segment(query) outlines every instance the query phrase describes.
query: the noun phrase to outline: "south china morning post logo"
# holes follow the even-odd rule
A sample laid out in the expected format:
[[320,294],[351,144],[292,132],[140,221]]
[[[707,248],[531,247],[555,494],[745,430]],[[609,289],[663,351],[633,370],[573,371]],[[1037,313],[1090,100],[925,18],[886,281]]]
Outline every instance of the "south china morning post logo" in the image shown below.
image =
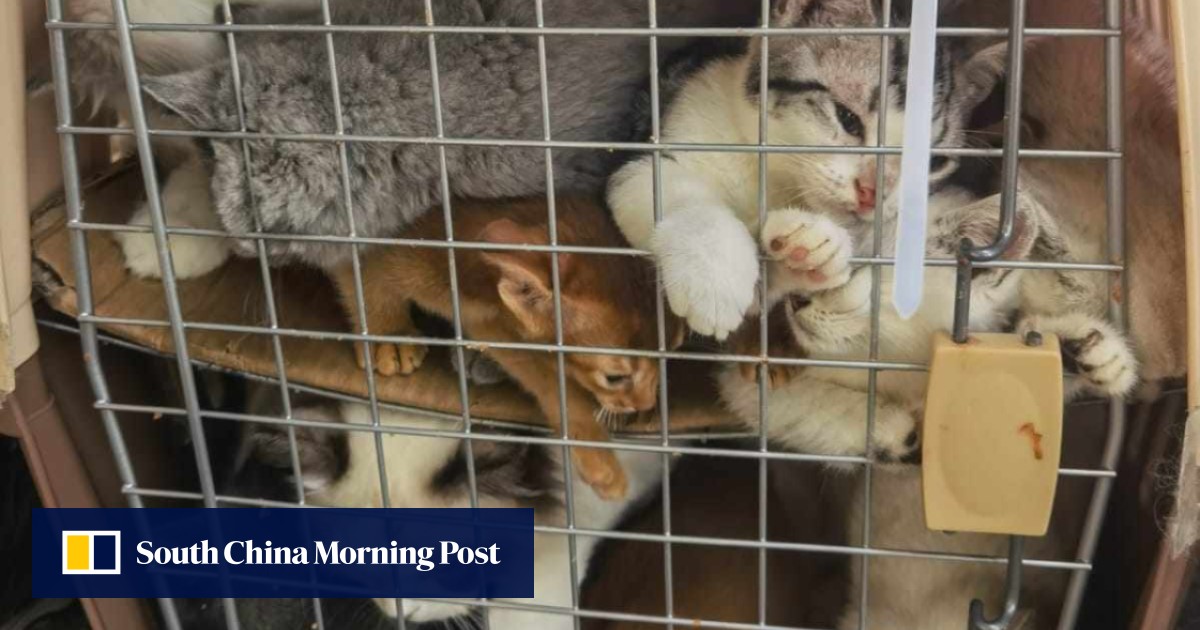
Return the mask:
[[533,597],[533,510],[505,508],[473,509],[300,509],[280,508],[46,509],[34,509],[33,581],[35,597],[311,597],[518,598]]
[[149,540],[139,541],[136,546],[137,565],[185,566],[190,565],[347,565],[408,565],[420,572],[429,572],[440,566],[453,565],[501,565],[500,546],[496,543],[481,547],[466,547],[453,540],[440,540],[437,546],[405,546],[393,539],[380,546],[348,546],[337,540],[327,541],[315,540],[311,547],[276,545],[272,541],[234,540],[217,547],[206,539],[185,547],[156,546]]
[[62,540],[61,559],[61,570],[63,575],[119,575],[121,571],[121,561],[120,550],[121,532],[114,530],[92,531],[64,530],[61,535]]

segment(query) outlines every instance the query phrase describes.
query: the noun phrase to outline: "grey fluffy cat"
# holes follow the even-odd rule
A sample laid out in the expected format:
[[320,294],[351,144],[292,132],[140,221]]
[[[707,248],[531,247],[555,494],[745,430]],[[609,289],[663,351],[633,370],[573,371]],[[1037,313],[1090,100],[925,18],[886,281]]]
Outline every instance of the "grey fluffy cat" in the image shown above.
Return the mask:
[[[254,232],[256,210],[265,233],[349,236],[352,222],[358,236],[387,236],[442,199],[438,149],[419,142],[347,142],[351,212],[347,211],[337,144],[257,139],[249,141],[248,171],[239,140],[202,141],[211,180],[212,203],[223,227],[234,233]],[[436,39],[445,136],[450,138],[544,140],[537,37],[530,35],[443,34]],[[345,134],[353,136],[437,137],[427,36],[420,34],[358,32],[333,35]],[[546,70],[549,83],[550,137],[567,141],[618,141],[628,139],[631,129],[629,109],[648,72],[648,47],[644,37],[546,36]],[[238,59],[247,130],[257,133],[335,134],[337,129],[328,55],[322,34],[255,33],[238,36]],[[495,198],[541,194],[546,188],[545,151],[540,147],[446,146],[445,157],[451,196]],[[220,60],[196,70],[142,80],[144,89],[153,99],[197,129],[227,131],[240,129],[230,61]],[[432,21],[441,26],[531,27],[538,23],[532,0],[457,0],[433,2]],[[618,0],[600,3],[561,0],[545,2],[546,26],[645,26],[649,22],[643,0]],[[332,23],[349,25],[425,25],[426,17],[422,0],[339,0],[332,8]],[[596,150],[554,150],[554,180],[557,189],[598,193],[609,170],[609,153]],[[312,242],[272,240],[266,246],[274,263],[292,259],[324,267],[341,261],[349,248]],[[732,10],[717,3],[659,2],[660,25],[717,23]],[[235,22],[279,22],[273,9],[260,8],[236,15]],[[234,252],[254,254],[254,241],[234,238]],[[319,23],[319,12],[300,18],[289,8],[288,19]]]

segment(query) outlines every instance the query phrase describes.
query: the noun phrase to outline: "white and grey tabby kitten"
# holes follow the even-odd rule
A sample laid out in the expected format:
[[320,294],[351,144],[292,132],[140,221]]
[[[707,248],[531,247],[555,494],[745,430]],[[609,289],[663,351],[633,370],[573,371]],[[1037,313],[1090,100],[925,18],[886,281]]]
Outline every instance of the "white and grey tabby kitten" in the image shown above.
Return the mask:
[[[313,505],[344,507],[382,507],[378,461],[369,408],[359,403],[296,405],[295,417],[358,425],[363,431],[349,431],[296,428],[296,438],[307,501]],[[472,442],[479,507],[533,507],[537,524],[566,526],[560,449],[515,442],[495,442],[482,439]],[[466,444],[460,439],[384,433],[382,440],[391,507],[470,507]],[[660,485],[664,471],[660,455],[635,451],[617,451],[631,486],[625,500],[602,501],[580,479],[573,479],[575,524],[583,529],[612,530],[627,511],[649,497]],[[418,623],[487,616],[488,627],[498,630],[567,629],[574,627],[570,615],[492,607],[477,609],[466,603],[407,600],[403,602],[406,621]],[[568,541],[564,535],[535,532],[535,597],[512,602],[570,608],[572,587]],[[289,440],[283,426],[265,425],[251,435],[253,461],[291,473]],[[380,418],[383,426],[454,430],[454,425],[444,421],[383,409]],[[576,538],[577,579],[583,580],[598,539],[582,535]],[[386,616],[396,616],[395,600],[378,599],[377,606]]]
[[[1124,336],[1097,314],[1104,302],[1083,273],[991,268],[977,270],[972,280],[969,328],[973,331],[1004,331],[1052,333],[1060,336],[1064,357],[1064,394],[1070,399],[1086,393],[1115,397],[1126,395],[1136,382],[1136,362]],[[761,236],[764,248],[774,260],[770,267],[771,294],[790,294],[781,304],[790,338],[774,342],[813,359],[870,360],[872,276],[870,268],[860,268],[841,286],[810,293],[788,291],[809,270],[795,268],[797,259],[820,254],[829,244],[805,251],[808,225],[800,211],[789,210],[771,214]],[[808,367],[768,393],[768,434],[783,446],[800,451],[837,455],[862,455],[866,444],[868,373],[861,369]],[[922,306],[910,320],[902,319],[887,301],[892,281],[892,267],[880,269],[881,291],[878,337],[878,361],[908,363],[928,363],[932,334],[952,328],[955,296],[955,268],[926,266]],[[886,370],[878,372],[873,441],[877,456],[885,460],[902,459],[917,450],[916,427],[927,384],[927,372]],[[931,197],[927,255],[934,258],[953,258],[963,237],[977,244],[990,243],[998,228],[999,196],[974,201],[964,191],[949,188]],[[1076,262],[1068,240],[1047,212],[1031,197],[1019,195],[1016,233],[1005,258]],[[759,388],[731,365],[718,375],[723,402],[747,424],[758,425]],[[883,257],[893,255],[895,219],[883,217]],[[869,247],[844,245],[859,254],[870,254]],[[857,240],[841,233],[842,243]]]
[[[759,144],[759,98],[768,99],[768,145],[875,146],[879,135],[876,123],[883,98],[879,90],[881,44],[876,37],[822,36],[777,36],[770,38],[766,95],[760,94],[760,47],[754,42],[746,52],[715,57],[670,87],[672,98],[662,117],[662,140],[670,143]],[[662,165],[662,223],[654,225],[652,160],[647,156],[624,165],[609,181],[608,198],[619,226],[634,246],[653,250],[661,267],[669,304],[695,331],[722,339],[739,325],[753,304],[758,273],[758,206],[759,156],[754,153],[679,151],[666,153]],[[824,240],[831,221],[803,208],[820,208],[868,217],[875,206],[876,158],[870,155],[822,155],[782,152],[767,157],[767,210],[797,209],[814,230],[806,245],[812,250]],[[934,140],[937,145],[962,146],[965,115],[988,94],[997,71],[996,56],[988,51],[956,64],[959,53],[952,41],[939,42],[935,101]],[[772,27],[870,26],[882,23],[871,0],[776,0],[771,15]],[[899,145],[902,139],[905,45],[902,38],[892,42],[885,145]],[[846,281],[848,249],[843,248],[805,262],[812,272],[799,283],[803,288],[817,291]],[[930,180],[938,185],[954,170],[954,159],[934,158]],[[886,184],[895,182],[898,159],[887,160]]]
[[[757,226],[758,155],[675,151],[663,163],[664,221],[656,227],[651,217],[651,164],[645,159],[629,163],[612,178],[609,198],[618,222],[634,245],[647,246],[658,253],[672,307],[699,331],[720,336],[740,323],[755,294],[759,249],[752,234],[761,236],[763,251],[776,260],[768,282],[769,302],[798,291],[804,296],[787,302],[790,341],[815,358],[868,359],[870,272],[863,269],[851,280],[849,257],[871,253],[873,221],[883,221],[883,256],[891,255],[895,224],[893,189],[899,159],[885,159],[883,216],[876,218],[876,156],[778,153],[769,155],[767,225]],[[772,39],[768,87],[770,144],[873,146],[879,137],[880,42],[876,38],[808,36]],[[1098,283],[1078,273],[1029,273],[1019,270],[983,270],[973,284],[972,330],[1006,329],[1015,313],[1021,312],[1020,328],[1061,334],[1073,360],[1087,367],[1093,391],[1108,395],[1125,393],[1134,380],[1133,360],[1122,338],[1098,317],[1104,305]],[[768,433],[793,449],[827,454],[861,455],[866,441],[866,373],[860,370],[812,369],[795,382],[772,392]],[[752,52],[707,61],[672,87],[673,100],[664,118],[664,136],[672,142],[757,142],[758,60]],[[949,43],[939,45],[933,139],[937,145],[963,146],[967,114],[992,88],[1002,68],[1003,48],[990,48],[962,59]],[[936,158],[931,165],[934,190],[928,254],[953,258],[961,238],[990,243],[998,215],[998,196],[978,201],[947,182],[957,169],[957,160]],[[886,306],[881,314],[880,359],[889,361],[926,362],[931,333],[951,327],[955,271],[945,267],[927,269],[926,294],[920,314],[905,322]],[[901,459],[916,449],[914,412],[924,398],[924,373],[894,372],[880,373],[875,442],[883,458]],[[1008,257],[1050,260],[1096,260],[1075,251],[1086,245],[1062,232],[1034,199],[1020,195],[1020,231]],[[775,3],[772,24],[791,26],[861,26],[881,23],[872,0],[788,0]],[[886,100],[887,145],[901,143],[906,50],[897,39]],[[726,404],[748,423],[758,423],[758,389],[731,369],[720,377]],[[1072,393],[1087,386],[1090,380],[1071,378]],[[890,268],[883,269],[884,296],[889,294]]]

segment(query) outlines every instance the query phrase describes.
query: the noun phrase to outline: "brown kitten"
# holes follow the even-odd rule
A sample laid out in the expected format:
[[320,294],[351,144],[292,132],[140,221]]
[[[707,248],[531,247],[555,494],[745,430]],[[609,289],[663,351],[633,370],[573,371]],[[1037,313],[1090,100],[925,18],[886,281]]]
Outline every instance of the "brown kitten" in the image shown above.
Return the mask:
[[[565,356],[567,418],[560,417],[556,354],[487,347],[486,342],[555,343],[555,311],[549,252],[458,249],[456,259],[463,332],[535,398],[552,427],[560,428],[568,420],[570,438],[603,442],[609,435],[593,415],[597,403],[605,410],[622,413],[651,410],[657,403],[658,367],[655,359],[602,354],[569,353]],[[564,345],[653,350],[658,348],[652,266],[634,256],[558,253]],[[420,335],[411,318],[411,304],[450,320],[453,316],[447,254],[443,248],[391,246],[374,249],[362,257],[362,278],[368,330],[373,334]],[[543,200],[514,201],[456,201],[452,207],[455,239],[506,245],[548,245],[548,207]],[[589,200],[561,197],[557,202],[558,244],[599,247],[628,247],[605,208]],[[572,454],[581,475],[602,497],[615,499],[625,495],[627,480],[611,450],[575,447]],[[405,344],[374,344],[374,369],[385,375],[413,373],[425,358],[425,346]],[[359,327],[353,270],[348,263],[331,272],[354,329]],[[443,213],[429,212],[398,236],[402,238],[445,241]],[[683,329],[669,318],[668,340],[681,343]]]

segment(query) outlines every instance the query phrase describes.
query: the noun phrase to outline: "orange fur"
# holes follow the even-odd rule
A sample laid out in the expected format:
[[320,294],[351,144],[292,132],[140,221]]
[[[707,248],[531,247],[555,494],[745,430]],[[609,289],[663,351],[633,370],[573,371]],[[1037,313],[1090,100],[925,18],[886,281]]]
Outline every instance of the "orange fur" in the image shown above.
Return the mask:
[[[549,344],[556,342],[551,253],[530,251],[461,249],[455,251],[463,332],[536,399],[551,425],[560,429],[566,421],[572,440],[607,441],[608,433],[593,416],[597,404],[610,411],[626,413],[652,409],[657,402],[658,366],[655,359],[586,353],[566,354],[565,419],[560,416],[557,358],[554,353],[491,348],[487,342],[527,342]],[[646,261],[632,256],[558,253],[564,344],[571,346],[644,349],[658,348],[652,268]],[[453,315],[447,252],[443,248],[391,246],[374,248],[362,256],[361,270],[368,331],[378,335],[419,335],[409,312],[413,304],[449,320]],[[454,239],[512,245],[548,245],[548,211],[544,200],[493,201],[457,201],[452,205]],[[557,199],[557,241],[564,246],[627,247],[604,207],[582,198]],[[572,453],[580,474],[605,498],[624,496],[626,478],[611,450],[574,447]],[[424,358],[424,346],[407,344],[375,344],[375,368],[384,375],[412,373]],[[331,272],[354,330],[359,328],[353,269],[349,263]],[[398,236],[402,238],[445,241],[445,221],[441,212],[429,212]],[[681,330],[671,317],[667,339],[676,339]]]

